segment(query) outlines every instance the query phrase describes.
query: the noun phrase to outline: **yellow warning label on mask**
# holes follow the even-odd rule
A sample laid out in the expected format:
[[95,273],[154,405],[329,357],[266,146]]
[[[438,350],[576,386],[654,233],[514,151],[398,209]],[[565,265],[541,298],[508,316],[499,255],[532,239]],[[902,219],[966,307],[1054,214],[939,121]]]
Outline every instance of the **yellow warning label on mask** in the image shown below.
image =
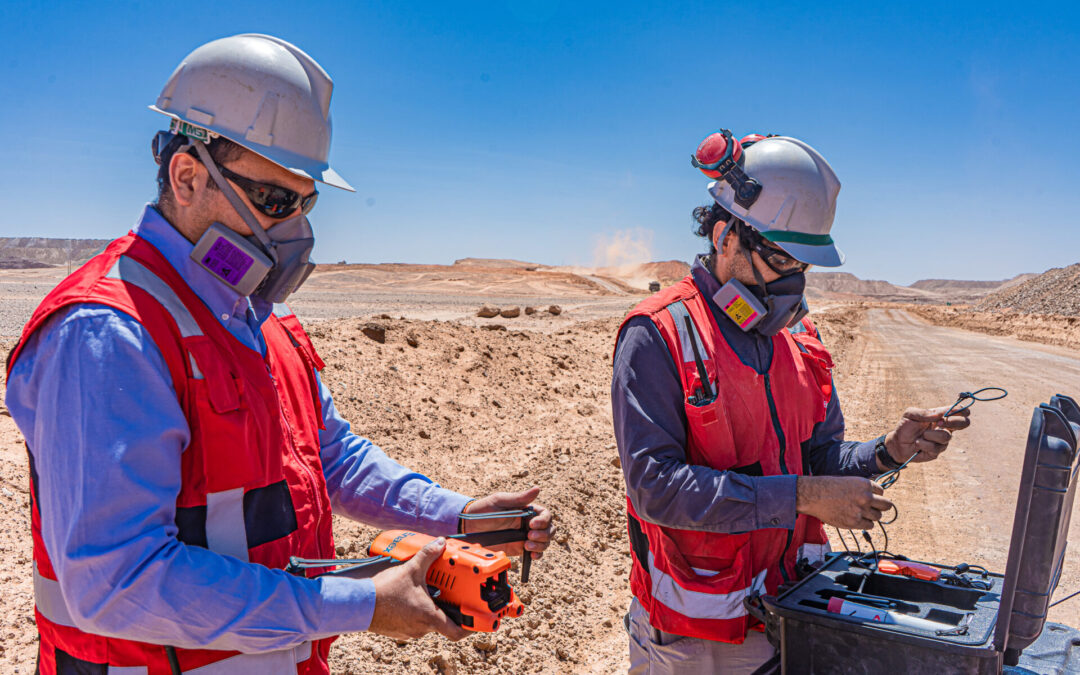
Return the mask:
[[745,327],[750,322],[757,316],[757,312],[744,300],[740,297],[735,297],[724,309],[726,314],[741,327]]

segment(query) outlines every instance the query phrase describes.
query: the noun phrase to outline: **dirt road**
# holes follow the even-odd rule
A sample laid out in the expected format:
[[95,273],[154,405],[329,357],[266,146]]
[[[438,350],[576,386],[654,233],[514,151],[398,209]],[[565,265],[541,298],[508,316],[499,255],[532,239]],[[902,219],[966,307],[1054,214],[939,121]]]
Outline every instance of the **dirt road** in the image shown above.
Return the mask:
[[[1080,397],[1080,359],[1075,351],[927,324],[910,313],[895,309],[870,309],[862,326],[864,337],[847,357],[849,366],[840,387],[851,438],[869,438],[891,427],[907,406],[927,407],[952,404],[959,392],[995,385],[1009,390],[1007,399],[973,405],[971,427],[957,434],[948,451],[934,464],[911,465],[887,494],[899,507],[899,519],[888,530],[890,551],[929,561],[978,563],[998,573],[1005,570],[1024,448],[1033,408],[1058,392]],[[1070,535],[1071,545],[1059,586],[1058,598],[1080,589],[1080,520],[1073,518]],[[1076,626],[1080,624],[1080,597],[1052,609],[1050,619]],[[882,544],[879,530],[873,539],[878,546]]]

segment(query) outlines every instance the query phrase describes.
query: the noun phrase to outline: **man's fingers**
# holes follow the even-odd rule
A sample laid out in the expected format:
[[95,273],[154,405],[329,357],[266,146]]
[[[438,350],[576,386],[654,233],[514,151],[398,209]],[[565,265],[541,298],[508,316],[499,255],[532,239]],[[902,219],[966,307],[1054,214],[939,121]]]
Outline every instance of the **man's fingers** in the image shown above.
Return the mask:
[[530,529],[535,530],[545,530],[549,528],[552,520],[552,513],[545,507],[534,504],[534,507],[537,511],[537,515],[530,522]]
[[871,481],[871,488],[875,495],[880,495],[884,494],[884,488],[880,484]]
[[945,418],[939,423],[939,427],[954,430],[964,429],[971,425],[969,408],[964,410],[950,414],[949,417]]
[[924,409],[911,407],[905,410],[903,414],[903,419],[923,423],[931,423],[940,421],[948,410],[948,407],[944,407],[931,409]]
[[535,486],[524,491],[515,493],[505,492],[499,492],[495,493],[490,496],[490,504],[485,504],[492,506],[502,508],[515,508],[528,506],[539,494],[540,488]]
[[413,566],[411,572],[414,578],[423,581],[426,577],[427,572],[429,568],[439,557],[443,552],[445,548],[445,540],[441,537],[428,543],[418,552],[413,557],[407,564]]
[[433,629],[452,641],[458,641],[468,636],[469,632],[455,623],[443,612],[436,606],[435,612],[431,619],[431,626]]
[[916,440],[914,445],[920,452],[915,461],[920,462],[930,461],[937,458],[945,449],[947,445],[935,443],[925,438],[921,438]]
[[923,433],[922,438],[933,443],[941,445],[946,445],[951,441],[952,435],[948,430],[942,429],[928,429]]
[[874,496],[870,502],[869,507],[880,512],[884,512],[893,508],[893,504],[890,500],[880,496]]

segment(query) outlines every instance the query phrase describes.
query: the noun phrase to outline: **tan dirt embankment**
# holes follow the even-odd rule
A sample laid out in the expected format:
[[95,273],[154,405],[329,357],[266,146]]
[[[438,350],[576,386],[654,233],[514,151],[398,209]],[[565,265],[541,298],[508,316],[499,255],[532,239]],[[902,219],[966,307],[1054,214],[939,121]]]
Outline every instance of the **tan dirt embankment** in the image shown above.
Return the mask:
[[955,327],[993,335],[1010,336],[1022,340],[1069,348],[1080,349],[1080,316],[1070,316],[1047,314],[1027,314],[1014,311],[978,311],[968,307],[950,307],[919,305],[905,305],[904,309],[936,325]]

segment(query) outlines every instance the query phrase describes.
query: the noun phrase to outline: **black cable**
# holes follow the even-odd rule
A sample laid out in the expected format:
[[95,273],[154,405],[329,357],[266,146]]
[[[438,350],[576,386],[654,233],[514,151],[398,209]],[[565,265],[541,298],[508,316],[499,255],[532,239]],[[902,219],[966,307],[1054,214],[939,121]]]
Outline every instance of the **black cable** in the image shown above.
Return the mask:
[[[942,416],[943,421],[955,412],[960,412],[968,409],[977,401],[992,401],[1001,399],[1007,396],[1008,392],[1002,387],[985,387],[973,392],[961,392],[956,401]],[[883,489],[888,489],[898,480],[900,472],[922,452],[918,450],[898,467],[885,472],[879,475],[877,481]],[[978,395],[988,391],[1002,392],[998,395],[980,397]]]
[[1076,596],[1080,594],[1080,590],[1079,590],[1065,597],[1050,604],[1047,608],[1051,608]]

